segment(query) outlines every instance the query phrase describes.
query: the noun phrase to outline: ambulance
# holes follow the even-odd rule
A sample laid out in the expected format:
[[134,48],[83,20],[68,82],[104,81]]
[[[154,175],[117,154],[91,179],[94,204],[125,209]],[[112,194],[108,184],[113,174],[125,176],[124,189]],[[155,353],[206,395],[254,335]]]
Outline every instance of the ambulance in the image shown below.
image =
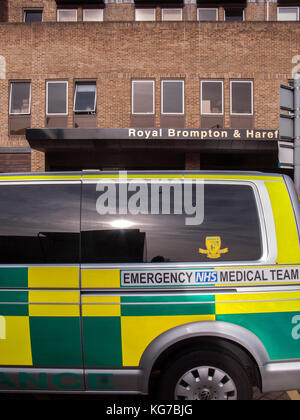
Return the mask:
[[247,400],[252,398],[253,387],[257,387],[263,392],[300,389],[300,254],[299,241],[300,213],[299,196],[290,178],[285,175],[254,172],[207,172],[193,171],[119,172],[83,171],[81,172],[0,174],[0,392],[43,392],[153,395],[158,400]]

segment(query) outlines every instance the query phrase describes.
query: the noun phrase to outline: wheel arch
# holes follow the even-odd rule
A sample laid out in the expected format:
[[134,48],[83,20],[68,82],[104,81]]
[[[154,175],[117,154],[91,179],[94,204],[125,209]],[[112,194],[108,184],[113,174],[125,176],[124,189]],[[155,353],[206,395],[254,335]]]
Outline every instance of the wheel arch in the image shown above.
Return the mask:
[[148,345],[143,354],[140,361],[140,367],[143,372],[143,375],[141,387],[143,392],[148,393],[150,388],[151,380],[151,374],[157,370],[159,370],[164,363],[181,352],[186,348],[194,348],[200,344],[213,346],[224,349],[234,355],[239,359],[243,357],[247,357],[253,362],[256,369],[257,380],[260,386],[263,366],[269,361],[269,357],[264,346],[257,336],[250,331],[237,325],[220,321],[203,321],[178,326],[167,331],[158,336]]

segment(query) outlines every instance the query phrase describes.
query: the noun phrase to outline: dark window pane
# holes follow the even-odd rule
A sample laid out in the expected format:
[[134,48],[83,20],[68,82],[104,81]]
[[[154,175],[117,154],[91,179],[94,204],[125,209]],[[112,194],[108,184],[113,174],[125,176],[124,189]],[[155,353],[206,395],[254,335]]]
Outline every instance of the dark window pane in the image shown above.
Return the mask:
[[199,8],[198,11],[198,20],[201,21],[216,21],[217,19],[217,9],[203,9]]
[[223,87],[222,82],[208,82],[204,81],[201,83],[202,89],[202,109],[201,107],[202,114],[220,114],[223,112],[222,95],[222,91]]
[[183,114],[183,81],[164,81],[162,85],[163,87],[163,114]]
[[10,114],[30,114],[30,82],[12,82],[10,86],[11,90],[10,95]]
[[52,82],[47,84],[47,114],[67,114],[67,82]]
[[[204,185],[204,221],[196,225],[186,225],[187,214],[183,211],[178,212],[178,207],[173,193],[170,193],[170,214],[162,214],[162,205],[161,200],[159,214],[151,214],[151,191],[148,191],[148,201],[143,214],[119,214],[118,187],[116,187],[116,201],[105,202],[111,213],[117,208],[116,214],[99,214],[99,204],[109,189],[96,191],[96,184],[83,185],[82,234],[82,263],[107,263],[170,262],[211,262],[205,254],[200,253],[199,249],[208,249],[210,238],[219,238],[221,249],[227,249],[227,252],[222,253],[217,261],[253,261],[259,259],[262,253],[259,219],[254,194],[252,188],[248,186],[232,185]],[[137,192],[128,191],[129,201]],[[199,204],[195,198],[195,193],[193,189],[193,204]],[[160,200],[167,198],[160,194]],[[180,201],[181,209],[185,208]]]
[[96,101],[96,84],[94,83],[80,83],[76,84],[75,98],[74,111],[77,112],[91,112],[95,111]]
[[80,185],[44,185],[16,185],[10,186],[4,185],[0,187],[0,264],[37,264],[60,263],[79,263],[80,204]]
[[29,10],[24,12],[24,21],[28,23],[29,22],[42,22],[42,20],[43,12],[40,10]]
[[244,9],[242,8],[226,8],[225,11],[225,20],[228,21],[243,21],[244,19]]
[[252,114],[252,83],[248,82],[232,82],[232,114]]
[[154,100],[153,96],[154,82],[150,81],[133,81],[132,87],[133,91],[133,113],[146,114],[154,114]]

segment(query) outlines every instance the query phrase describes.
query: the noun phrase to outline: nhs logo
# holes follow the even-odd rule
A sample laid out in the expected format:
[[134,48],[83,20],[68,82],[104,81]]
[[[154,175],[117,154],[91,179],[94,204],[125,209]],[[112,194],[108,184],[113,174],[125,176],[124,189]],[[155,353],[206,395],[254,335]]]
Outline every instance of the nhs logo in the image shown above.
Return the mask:
[[201,271],[195,272],[195,282],[198,283],[216,283],[218,279],[218,275],[217,271],[211,271],[207,270],[205,271]]

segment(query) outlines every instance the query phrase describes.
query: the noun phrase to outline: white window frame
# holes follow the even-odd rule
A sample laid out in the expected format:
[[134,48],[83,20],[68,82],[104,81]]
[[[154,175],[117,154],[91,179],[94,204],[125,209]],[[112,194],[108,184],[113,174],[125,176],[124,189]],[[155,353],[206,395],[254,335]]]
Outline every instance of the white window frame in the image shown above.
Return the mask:
[[[233,22],[231,21],[226,20],[226,8],[225,6],[224,9],[224,21],[227,22]],[[243,20],[242,20],[244,23],[245,19],[245,6],[243,9]],[[235,7],[227,7],[228,9],[232,9]],[[242,8],[241,6],[240,8]]]
[[42,12],[42,20],[41,22],[45,21],[44,20],[44,13],[43,9],[39,8],[35,9],[36,8],[25,8],[27,9],[23,9],[23,22],[26,23],[25,21],[26,13],[27,12],[33,12],[31,11],[36,12],[34,11],[38,12]]
[[[53,116],[67,116],[68,114],[68,81],[60,80],[54,80],[52,81],[47,81],[46,84],[46,115]],[[49,113],[48,110],[48,88],[49,84],[56,84],[54,83],[58,83],[62,84],[62,83],[66,84],[66,113]]]
[[[104,18],[104,16],[103,9],[99,8],[95,8],[97,9],[83,9],[83,21],[86,22],[103,22]],[[91,11],[89,10],[97,11],[101,11],[101,20],[92,21],[88,20],[85,19],[85,12],[87,11]]]
[[[95,114],[97,110],[97,83],[94,81],[77,81],[79,82],[75,82],[74,100],[73,107],[73,111],[74,113],[83,114],[81,113]],[[82,84],[86,84],[95,85],[95,95],[94,106],[93,110],[77,110],[75,109],[77,90],[79,85],[81,85]]]
[[280,16],[279,10],[282,9],[296,9],[297,13],[297,17],[295,21],[299,21],[300,9],[298,6],[288,6],[290,7],[285,6],[281,7],[283,6],[278,6],[277,9],[277,21],[288,22],[292,22],[294,21],[279,20],[279,14]]
[[[210,8],[198,7],[197,10],[197,20],[200,21],[199,18],[199,14],[200,10],[214,10],[216,13],[216,21],[218,21],[218,8]],[[211,21],[207,21],[208,22],[213,22]],[[202,22],[206,22],[206,21],[202,21]]]
[[[19,81],[21,82],[15,81],[11,81],[10,84],[10,94],[9,111],[9,115],[30,115],[31,113],[31,81]],[[30,87],[29,92],[29,111],[25,113],[18,113],[12,112],[11,108],[12,104],[12,85],[19,83],[29,83]]]
[[[183,8],[162,8],[162,21],[174,22],[178,21],[182,21],[183,16],[182,9]],[[173,10],[180,11],[180,19],[178,20],[169,20],[164,18],[164,14],[166,10]]]
[[[71,22],[77,22],[78,20],[78,10],[76,9],[63,9],[59,8],[61,9],[57,9],[57,22],[61,22],[65,23],[68,22],[66,23]],[[59,12],[61,11],[75,11],[76,16],[76,20],[72,21],[63,21],[59,20]]]
[[[140,79],[135,79],[137,80],[132,80],[132,88],[131,86],[132,92],[132,99],[131,103],[132,103],[131,107],[131,111],[132,115],[154,115],[155,113],[155,82],[154,80]],[[153,91],[153,110],[150,112],[134,112],[134,84],[139,82],[148,83],[152,83]]]
[[[168,79],[166,79],[161,81],[161,115],[184,115],[185,111],[185,89],[184,80]],[[164,108],[163,97],[164,90],[163,86],[165,82],[170,83],[170,82],[174,82],[178,83],[178,82],[182,83],[182,106],[182,111],[181,113],[175,112],[177,113],[164,112]]]
[[[217,116],[224,115],[224,81],[222,80],[201,80],[200,91],[200,101],[201,115],[208,115]],[[202,93],[203,92],[202,87],[203,83],[221,83],[222,89],[222,112],[220,113],[211,113],[203,112],[202,105],[203,100],[202,97],[203,96]]]
[[[254,114],[254,96],[253,85],[253,81],[247,80],[231,80],[230,83],[230,115],[237,116],[253,116]],[[232,84],[235,83],[246,83],[251,84],[251,113],[233,113],[232,110]]]
[[[150,8],[135,8],[135,21],[140,22],[149,22],[156,21],[156,8],[152,8],[154,7]],[[136,18],[136,14],[137,10],[144,10],[142,9],[151,10],[154,12],[154,18],[150,20],[137,20]]]

